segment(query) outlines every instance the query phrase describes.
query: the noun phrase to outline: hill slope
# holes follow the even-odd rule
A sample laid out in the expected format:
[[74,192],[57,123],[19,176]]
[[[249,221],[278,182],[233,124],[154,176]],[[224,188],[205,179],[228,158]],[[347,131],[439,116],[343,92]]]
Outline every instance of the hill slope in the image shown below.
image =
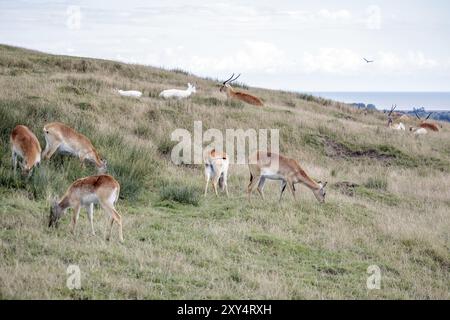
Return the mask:
[[[214,81],[197,78],[186,73],[100,60],[49,55],[7,46],[0,47],[0,298],[292,298],[448,298],[450,262],[449,252],[450,208],[450,136],[448,124],[444,124],[443,132],[416,139],[406,133],[393,132],[386,129],[384,115],[375,112],[367,114],[340,104],[292,93],[250,88],[251,92],[260,96],[267,105],[262,109],[226,100]],[[201,196],[204,180],[201,166],[174,166],[170,160],[170,133],[178,127],[192,131],[195,120],[203,120],[203,129],[280,128],[281,152],[299,160],[312,177],[329,181],[327,202],[321,206],[306,187],[299,187],[297,203],[287,193],[282,204],[277,203],[279,183],[267,183],[265,203],[256,197],[250,205],[244,194],[248,181],[248,169],[244,166],[231,166],[229,179],[230,199]],[[124,218],[124,244],[118,243],[116,228],[111,243],[104,240],[106,222],[103,211],[95,210],[96,237],[90,236],[86,213],[82,211],[76,237],[70,234],[70,213],[65,216],[58,231],[46,228],[51,197],[62,194],[74,179],[95,173],[91,166],[81,167],[78,160],[67,156],[57,156],[43,163],[28,180],[12,175],[8,134],[16,124],[25,124],[33,130],[44,147],[42,128],[49,121],[65,122],[89,137],[108,162],[110,172],[122,184],[121,195],[117,208]],[[159,90],[170,87],[184,87],[188,81],[197,83],[197,94],[185,102],[165,101],[158,98]],[[66,286],[66,269],[71,263],[80,266],[82,289],[70,291]],[[369,291],[366,286],[367,267],[374,264],[382,268],[381,290]],[[113,88],[141,90],[145,93],[141,99],[124,98],[117,95]]]

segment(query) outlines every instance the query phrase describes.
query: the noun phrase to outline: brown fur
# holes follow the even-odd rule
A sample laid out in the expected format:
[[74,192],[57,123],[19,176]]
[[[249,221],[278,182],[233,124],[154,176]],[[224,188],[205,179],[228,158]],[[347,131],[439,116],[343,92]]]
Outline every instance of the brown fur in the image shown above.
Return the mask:
[[263,106],[263,103],[258,97],[239,91],[234,90],[229,84],[225,84],[227,85],[224,85],[228,98],[234,98],[236,99],[252,105],[259,106]]
[[77,155],[83,163],[85,159],[93,161],[99,169],[105,166],[104,165],[92,143],[87,137],[62,123],[54,122],[55,123],[50,123],[44,126],[44,133],[46,137],[47,144],[43,154],[44,159],[50,159],[54,153],[62,143],[69,145],[73,150],[77,152]]
[[424,128],[432,131],[439,132],[439,127],[435,124],[434,123],[422,122],[420,125],[421,128]]
[[23,125],[17,125],[11,133],[10,137],[11,145],[13,152],[15,150],[20,153],[23,158],[24,162],[24,171],[30,171],[34,166],[40,162],[41,158],[41,147],[39,142],[37,138],[31,130],[27,127]]
[[[261,182],[262,173],[263,169],[270,169],[275,174],[282,177],[284,181],[289,187],[295,199],[295,189],[294,184],[299,183],[303,184],[313,191],[314,194],[319,201],[323,202],[325,194],[323,191],[323,186],[312,179],[299,164],[296,160],[285,157],[280,155],[260,151],[249,157],[250,183],[247,190],[249,198],[257,182],[259,184],[257,190],[264,199],[262,189],[265,181]],[[283,188],[280,195],[280,202],[281,200],[281,196],[285,188]]]
[[[86,203],[87,199],[95,195],[100,205],[110,216],[111,229],[108,238],[110,237],[113,223],[116,222],[119,226],[119,236],[121,241],[123,241],[122,226],[122,219],[118,212],[114,209],[114,203],[118,200],[120,191],[120,185],[111,175],[96,175],[76,180],[68,189],[60,201],[53,206],[50,218],[49,226],[55,225],[63,212],[69,208],[73,208],[73,231],[74,233],[81,206],[92,206],[94,202]],[[111,200],[111,196],[115,193],[115,198]],[[91,219],[92,232],[94,233],[93,225]],[[90,201],[95,201],[91,199]]]

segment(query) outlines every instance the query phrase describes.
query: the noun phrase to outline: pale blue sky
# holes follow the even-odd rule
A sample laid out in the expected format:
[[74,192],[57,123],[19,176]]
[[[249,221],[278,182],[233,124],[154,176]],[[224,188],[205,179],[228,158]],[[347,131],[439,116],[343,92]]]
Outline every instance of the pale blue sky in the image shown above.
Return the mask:
[[[450,2],[442,0],[406,0],[386,1],[382,0],[300,1],[241,1],[133,1],[10,1],[0,0],[0,42],[60,54],[95,57],[189,70],[195,74],[217,78],[225,78],[231,73],[243,73],[241,80],[253,86],[302,91],[450,91]],[[365,64],[362,57],[376,60],[374,64]]]

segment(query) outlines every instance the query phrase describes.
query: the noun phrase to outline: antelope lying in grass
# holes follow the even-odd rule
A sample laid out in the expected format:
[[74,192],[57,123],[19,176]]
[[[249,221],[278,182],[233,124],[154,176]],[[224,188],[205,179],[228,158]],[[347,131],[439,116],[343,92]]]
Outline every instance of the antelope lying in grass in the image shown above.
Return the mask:
[[188,87],[186,90],[172,89],[165,90],[160,93],[159,96],[165,99],[174,98],[179,99],[183,99],[189,97],[191,94],[196,93],[196,87],[194,86],[190,83],[188,83]]
[[229,159],[226,153],[221,153],[213,149],[213,150],[205,152],[204,160],[205,166],[205,175],[206,183],[204,195],[205,196],[207,195],[208,185],[211,179],[214,192],[218,197],[217,185],[222,189],[220,190],[225,190],[227,196],[228,198],[228,193],[227,182],[229,163]]
[[234,89],[229,84],[236,80],[240,77],[240,73],[236,78],[233,79],[234,75],[234,72],[231,77],[222,83],[222,84],[220,88],[220,92],[226,91],[227,97],[230,99],[236,99],[252,105],[259,106],[263,106],[263,102],[257,97]]
[[23,161],[19,163],[22,169],[22,174],[25,175],[30,176],[34,166],[38,166],[41,160],[41,148],[40,144],[38,140],[32,131],[27,127],[23,125],[17,125],[11,133],[10,138],[12,154],[12,158],[14,174],[16,174],[16,170],[18,162],[18,155]]
[[110,239],[114,222],[118,223],[119,229],[119,237],[121,242],[123,242],[122,223],[122,218],[116,210],[114,206],[119,197],[120,187],[119,183],[112,177],[108,175],[100,175],[96,176],[91,176],[77,180],[70,186],[65,194],[59,202],[55,200],[50,209],[49,227],[53,226],[57,227],[60,219],[67,209],[73,208],[72,225],[72,232],[75,234],[77,220],[82,206],[87,210],[90,222],[92,235],[95,235],[93,223],[93,216],[94,204],[98,203],[109,216],[110,220],[109,232],[106,238],[108,240]]
[[415,135],[417,136],[420,135],[426,135],[428,133],[427,129],[423,128],[418,128],[410,126],[409,130]]
[[415,109],[414,112],[420,123],[419,127],[425,129],[430,130],[435,132],[439,132],[439,128],[435,123],[427,122],[430,117],[433,113],[433,112],[430,113],[425,120],[422,120],[422,119],[417,113]]
[[279,200],[281,202],[283,194],[287,185],[288,185],[295,200],[295,184],[301,183],[308,187],[313,193],[317,200],[322,203],[325,202],[325,188],[327,183],[316,182],[308,176],[296,160],[272,153],[262,152],[260,151],[249,157],[250,182],[247,189],[248,196],[249,200],[256,184],[259,184],[257,189],[262,198],[264,199],[263,189],[266,181],[266,179],[273,180],[277,180],[281,181],[281,190]]
[[66,153],[78,156],[83,166],[84,166],[84,161],[87,160],[94,163],[99,173],[104,173],[107,169],[107,164],[106,160],[100,158],[96,150],[88,138],[62,123],[54,122],[44,126],[44,134],[46,142],[46,147],[42,154],[43,159],[50,159],[57,150],[62,153]]
[[394,123],[394,121],[392,115],[394,111],[397,107],[397,105],[393,106],[392,106],[390,111],[388,115],[388,127],[391,129],[399,131],[406,131],[406,129],[405,125],[401,122]]
[[142,96],[142,92],[134,90],[122,91],[124,90],[117,90],[118,92],[121,96],[130,97],[140,98]]

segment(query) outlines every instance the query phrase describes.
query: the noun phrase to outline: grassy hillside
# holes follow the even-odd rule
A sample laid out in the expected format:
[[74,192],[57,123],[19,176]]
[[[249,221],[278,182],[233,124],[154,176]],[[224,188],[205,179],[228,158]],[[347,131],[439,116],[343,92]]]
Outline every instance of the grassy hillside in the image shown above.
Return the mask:
[[[340,104],[294,93],[248,88],[267,103],[262,109],[227,100],[212,80],[198,78],[181,71],[172,71],[108,61],[49,55],[0,45],[0,298],[72,298],[76,299],[115,298],[137,299],[198,298],[271,298],[276,299],[345,298],[372,299],[449,298],[450,244],[450,126],[444,122],[442,133],[415,138],[408,134],[388,131],[384,114],[367,113]],[[321,206],[306,187],[299,187],[297,203],[287,192],[283,203],[277,204],[279,183],[269,182],[266,187],[267,200],[263,203],[255,193],[253,203],[248,203],[244,194],[248,181],[247,166],[231,166],[229,180],[230,198],[201,195],[204,182],[202,166],[174,166],[170,160],[170,132],[179,127],[192,131],[194,120],[202,120],[204,129],[213,128],[279,128],[282,153],[299,160],[312,177],[329,181],[327,202]],[[43,125],[52,121],[65,122],[89,137],[102,155],[108,160],[109,171],[121,184],[121,196],[117,207],[124,220],[124,245],[118,242],[116,228],[110,243],[104,240],[106,222],[103,211],[95,210],[96,237],[90,236],[87,215],[82,211],[76,237],[70,234],[70,214],[66,214],[58,230],[47,229],[50,199],[63,193],[74,179],[95,173],[93,166],[82,167],[76,158],[57,156],[42,163],[29,180],[12,174],[9,135],[15,124],[25,124],[33,130],[44,148]],[[180,102],[159,100],[158,93],[167,87],[184,87],[188,81],[197,82],[197,94],[188,100]],[[66,269],[69,264],[80,265],[82,290],[66,289]],[[382,270],[381,290],[369,291],[366,287],[367,267],[377,264]],[[145,94],[139,99],[119,97],[114,88],[141,90]]]

